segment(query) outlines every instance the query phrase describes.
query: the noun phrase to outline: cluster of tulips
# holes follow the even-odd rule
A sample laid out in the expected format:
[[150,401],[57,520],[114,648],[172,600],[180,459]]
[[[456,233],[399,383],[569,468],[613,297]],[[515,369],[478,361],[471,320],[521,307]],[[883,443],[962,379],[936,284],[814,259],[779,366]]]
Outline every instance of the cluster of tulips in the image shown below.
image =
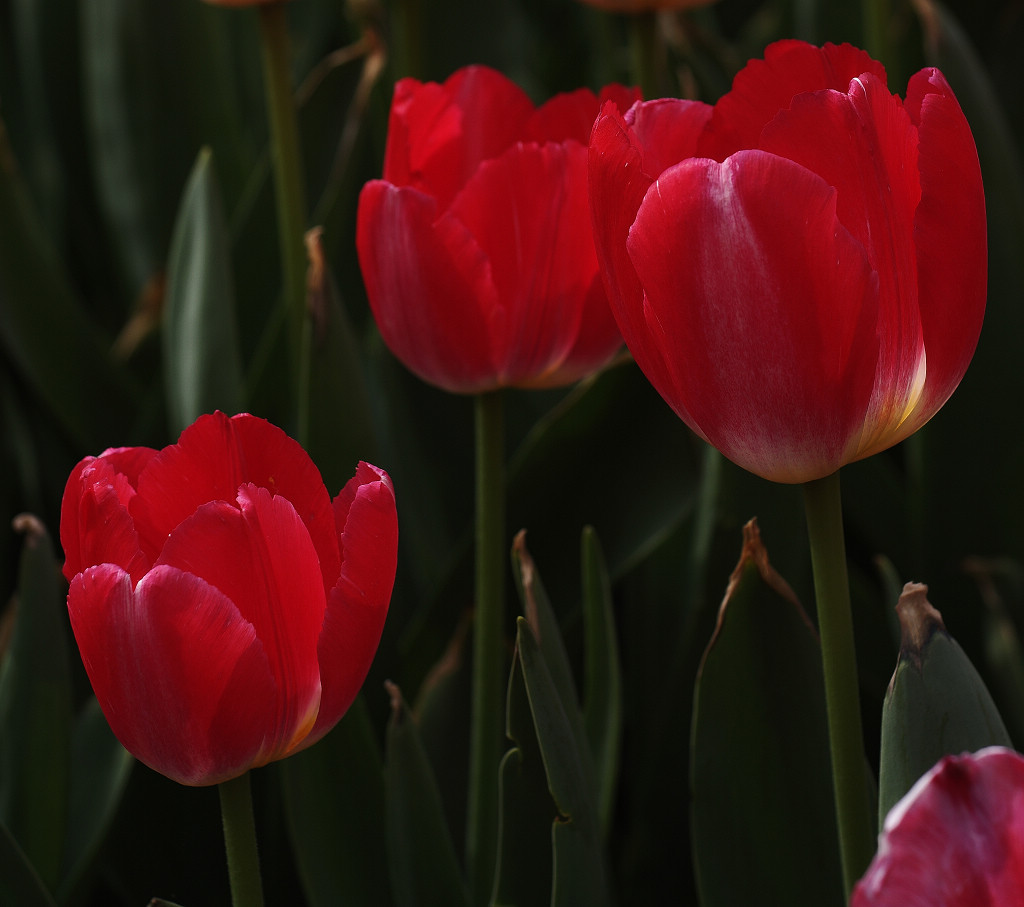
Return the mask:
[[[577,382],[628,355],[688,428],[734,463],[769,481],[804,485],[815,570],[844,877],[855,906],[1017,903],[1024,875],[1024,760],[1005,748],[948,758],[919,780],[887,817],[877,855],[874,818],[861,808],[863,761],[856,676],[843,671],[853,651],[838,505],[838,470],[907,439],[937,413],[963,378],[980,336],[986,300],[987,238],[981,171],[970,128],[944,76],[934,67],[912,75],[903,98],[889,90],[884,67],[858,48],[786,40],[746,64],[719,102],[641,98],[638,90],[617,85],[559,95],[537,107],[513,81],[483,65],[460,69],[441,84],[403,79],[394,88],[382,177],[361,189],[356,228],[358,257],[374,319],[386,346],[415,376],[447,392],[477,396],[480,435],[501,431],[492,405],[504,388],[550,388]],[[385,470],[364,463],[333,500],[301,444],[255,415],[204,414],[167,449],[116,448],[82,460],[67,481],[60,524],[71,625],[96,696],[118,740],[144,764],[185,785],[223,784],[316,743],[343,717],[367,675],[384,626],[399,554],[396,492]],[[504,611],[488,561],[496,549],[499,575],[509,540],[478,530],[475,642],[474,687],[470,809],[481,839],[478,874],[488,880],[493,853],[494,786],[507,676]],[[485,527],[502,505],[484,457],[477,520]]]

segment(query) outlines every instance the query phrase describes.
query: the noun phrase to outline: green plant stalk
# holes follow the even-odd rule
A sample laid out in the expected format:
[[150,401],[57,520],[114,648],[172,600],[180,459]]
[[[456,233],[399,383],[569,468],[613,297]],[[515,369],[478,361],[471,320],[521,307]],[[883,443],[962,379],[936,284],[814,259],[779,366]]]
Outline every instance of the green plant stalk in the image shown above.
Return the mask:
[[249,772],[218,785],[233,907],[260,907],[264,904],[257,846]]
[[629,15],[629,36],[633,78],[640,87],[644,97],[648,99],[660,97],[663,93],[660,89],[662,70],[660,56],[662,50],[658,33],[658,20],[656,11],[641,11]]
[[845,892],[848,896],[854,885],[867,868],[875,852],[875,823],[868,796],[852,616],[846,561],[839,476],[838,471],[831,476],[804,484],[804,500],[809,534],[823,665],[834,791]]
[[304,446],[308,438],[311,333],[307,309],[305,279],[307,258],[305,248],[306,208],[297,116],[290,69],[289,37],[285,3],[274,2],[259,7],[265,91],[269,122],[271,157],[273,165],[283,286],[282,296],[286,322],[290,369],[293,377],[293,390],[296,409],[296,439]]
[[478,395],[475,402],[476,461],[476,560],[470,761],[465,855],[472,905],[486,905],[490,898],[496,855],[498,812],[498,793],[497,782],[504,722],[505,691],[507,676],[504,640],[506,544],[504,534],[505,512],[504,472],[504,417],[502,392],[498,390]]

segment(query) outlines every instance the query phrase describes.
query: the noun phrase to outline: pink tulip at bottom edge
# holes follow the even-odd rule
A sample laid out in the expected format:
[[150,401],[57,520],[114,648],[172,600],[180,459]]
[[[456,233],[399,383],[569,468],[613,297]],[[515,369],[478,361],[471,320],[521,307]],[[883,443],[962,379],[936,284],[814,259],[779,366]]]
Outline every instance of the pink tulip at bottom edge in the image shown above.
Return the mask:
[[945,757],[913,787],[886,817],[877,855],[852,894],[851,907],[1009,907],[1024,904],[1024,756],[1005,748],[991,747],[972,754]]

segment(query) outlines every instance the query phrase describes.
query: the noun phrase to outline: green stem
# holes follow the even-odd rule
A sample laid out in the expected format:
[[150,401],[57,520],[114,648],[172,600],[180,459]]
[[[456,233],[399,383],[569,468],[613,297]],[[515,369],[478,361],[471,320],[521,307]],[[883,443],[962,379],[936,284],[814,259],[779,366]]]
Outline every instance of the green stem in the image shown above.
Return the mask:
[[252,802],[250,778],[248,772],[237,778],[223,782],[218,786],[233,907],[263,907],[263,899]]
[[311,333],[307,313],[305,279],[307,258],[305,249],[306,211],[298,126],[291,76],[288,26],[285,3],[270,3],[259,6],[265,90],[269,121],[271,155],[273,164],[283,285],[282,295],[287,327],[289,358],[296,409],[296,440],[305,445],[308,435],[308,411]]
[[823,664],[834,790],[844,884],[847,895],[868,866],[875,851],[875,827],[867,785],[852,616],[846,561],[839,476],[839,472],[803,485],[811,552]]
[[507,677],[504,633],[506,545],[504,531],[505,504],[504,487],[504,417],[501,390],[478,395],[475,402],[476,444],[476,573],[473,654],[471,740],[466,842],[466,864],[473,904],[481,905],[489,902],[496,856],[498,809],[498,771],[504,727],[504,708]]
[[661,57],[662,49],[659,37],[657,11],[643,11],[629,15],[630,48],[632,61],[633,78],[640,88],[645,99],[660,98],[665,93],[661,90],[663,69]]

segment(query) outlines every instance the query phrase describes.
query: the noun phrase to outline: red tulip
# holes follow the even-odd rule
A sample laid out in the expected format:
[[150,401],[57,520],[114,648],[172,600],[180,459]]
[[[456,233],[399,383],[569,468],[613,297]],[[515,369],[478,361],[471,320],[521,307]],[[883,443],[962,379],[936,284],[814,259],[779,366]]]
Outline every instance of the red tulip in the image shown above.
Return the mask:
[[85,459],[72,471],[64,494],[60,526],[71,623],[90,681],[111,727],[124,746],[148,766],[183,784],[204,785],[224,781],[313,744],[333,727],[352,703],[367,673],[381,635],[396,570],[397,521],[392,484],[385,472],[363,462],[333,503],[313,462],[298,444],[273,425],[252,416],[205,415],[182,433],[178,444],[163,449],[119,448]]
[[454,392],[481,392],[503,386],[540,387],[570,383],[604,365],[622,344],[598,275],[587,196],[587,142],[602,99],[626,109],[639,95],[617,85],[603,89],[600,99],[586,89],[557,96],[536,110],[522,89],[497,72],[479,65],[459,70],[442,85],[403,79],[394,88],[382,179],[364,186],[358,206],[357,247],[370,305],[385,343],[409,369],[430,383]]
[[1024,758],[1010,750],[994,747],[973,754],[943,758],[887,815],[877,856],[852,894],[851,907],[1007,907],[1024,901]]
[[960,382],[977,344],[984,312],[987,258],[985,211],[979,163],[970,129],[947,82],[936,68],[912,76],[904,102],[889,92],[882,66],[854,47],[783,41],[768,47],[764,60],[750,61],[715,107],[679,99],[639,103],[624,116],[607,104],[593,131],[590,149],[590,191],[597,249],[613,309],[628,347],[652,384],[695,432],[744,468],[776,482],[802,482],[830,475],[842,465],[888,448],[915,432],[936,413]]

